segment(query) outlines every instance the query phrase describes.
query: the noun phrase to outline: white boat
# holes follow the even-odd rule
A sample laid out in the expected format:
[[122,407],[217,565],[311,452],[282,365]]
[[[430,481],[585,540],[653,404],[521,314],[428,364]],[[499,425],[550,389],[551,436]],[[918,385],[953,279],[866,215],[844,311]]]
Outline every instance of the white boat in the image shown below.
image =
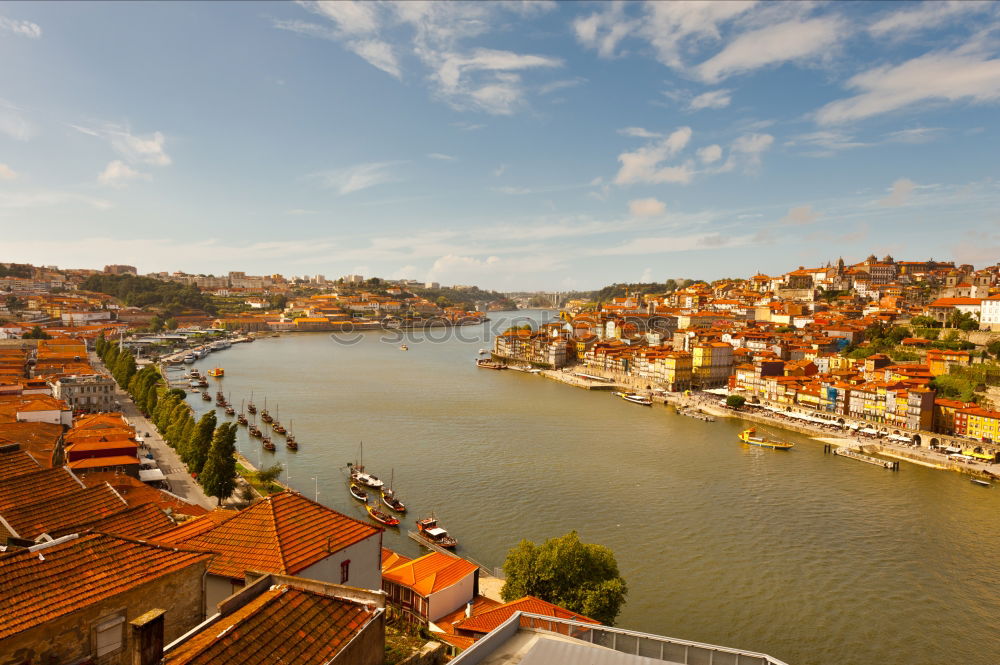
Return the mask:
[[634,393],[629,393],[619,392],[615,391],[614,395],[630,402],[641,405],[648,406],[652,406],[652,401],[650,398]]
[[184,355],[183,362],[186,364],[192,364],[195,362],[196,358],[193,354],[189,354],[185,356]]
[[359,463],[350,465],[350,476],[352,481],[372,488],[379,489],[383,487],[384,483],[375,475],[367,473],[363,464],[363,442],[360,447]]

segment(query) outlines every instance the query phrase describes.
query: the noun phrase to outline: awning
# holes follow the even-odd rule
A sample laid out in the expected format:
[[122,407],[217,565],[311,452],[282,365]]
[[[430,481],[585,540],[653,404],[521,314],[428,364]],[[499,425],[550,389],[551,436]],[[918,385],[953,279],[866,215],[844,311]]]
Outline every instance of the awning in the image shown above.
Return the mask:
[[160,469],[139,469],[139,477],[142,482],[152,482],[165,480],[167,478]]
[[876,434],[879,432],[875,429],[871,428],[865,428],[860,430],[860,433],[867,434]]
[[447,531],[445,529],[434,527],[435,528],[426,529],[425,532],[433,537],[438,537],[442,536],[447,535]]
[[856,423],[851,423],[847,426],[850,427],[851,429],[858,430],[860,427],[860,425]]
[[952,446],[949,446],[944,449],[946,453],[954,454],[958,454],[962,453],[962,452],[961,448],[956,447]]

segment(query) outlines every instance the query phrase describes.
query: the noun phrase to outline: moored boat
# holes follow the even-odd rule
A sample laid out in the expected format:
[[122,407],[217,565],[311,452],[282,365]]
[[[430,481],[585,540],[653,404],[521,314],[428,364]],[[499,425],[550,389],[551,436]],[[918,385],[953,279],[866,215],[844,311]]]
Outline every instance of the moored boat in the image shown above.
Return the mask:
[[384,482],[374,475],[366,472],[363,462],[363,442],[360,444],[359,463],[348,463],[350,474],[351,481],[376,489],[383,488]]
[[436,518],[433,516],[416,520],[419,536],[426,541],[437,546],[450,549],[457,546],[457,540],[449,535],[447,531],[442,527],[438,526]]
[[[406,351],[408,350],[408,346],[406,344],[402,344],[400,347],[401,352],[402,351]],[[398,524],[398,521],[397,522]]]
[[275,444],[272,442],[270,438],[266,436],[262,438],[262,444],[264,449],[270,452],[275,452],[276,448]]
[[253,415],[257,413],[257,408],[253,401],[253,393],[251,390],[251,397],[247,404],[247,412]]
[[973,478],[969,480],[974,484],[985,487],[991,487],[992,485],[991,481],[984,480],[977,478]]
[[398,526],[400,522],[399,519],[378,509],[378,507],[366,503],[366,510],[371,518],[387,526]]
[[368,496],[366,491],[359,485],[355,483],[351,482],[349,485],[349,490],[352,496],[359,501],[363,501],[367,503]]
[[778,450],[790,450],[794,445],[794,443],[788,442],[784,442],[773,439],[769,439],[762,436],[757,435],[755,428],[750,428],[741,432],[738,436],[741,441],[748,444]]
[[262,434],[260,430],[255,423],[249,426],[249,432],[250,436],[257,438],[261,438]]
[[273,417],[269,413],[267,409],[267,400],[265,396],[264,408],[261,410],[260,415],[262,421],[269,424],[273,422]]
[[183,362],[186,364],[192,364],[195,362],[196,358],[193,354],[188,354],[183,357]]
[[628,393],[616,391],[612,394],[626,401],[645,406],[652,406],[652,400],[636,393]]
[[227,406],[226,405],[225,410],[226,415],[231,417],[235,415],[235,409],[231,406]]
[[476,363],[477,367],[486,369],[499,370],[504,370],[508,368],[504,365],[495,361],[487,359],[477,359]]
[[407,509],[404,503],[399,499],[394,490],[394,469],[391,474],[390,484],[388,488],[383,487],[381,491],[382,499],[384,504],[397,513],[405,513]]
[[216,367],[208,371],[208,375],[217,378],[222,378],[225,373],[223,368]]
[[213,399],[212,398],[208,392],[202,392],[201,395],[202,399],[206,401],[210,401]]

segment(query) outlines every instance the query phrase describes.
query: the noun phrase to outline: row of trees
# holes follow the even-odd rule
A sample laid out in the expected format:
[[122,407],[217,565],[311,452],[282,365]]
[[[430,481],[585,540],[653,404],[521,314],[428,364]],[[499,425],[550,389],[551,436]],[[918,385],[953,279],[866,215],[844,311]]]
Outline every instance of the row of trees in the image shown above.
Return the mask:
[[102,335],[97,339],[95,350],[120,386],[124,387],[138,408],[152,421],[167,443],[176,450],[184,463],[209,495],[222,500],[228,498],[236,488],[236,445],[237,426],[232,423],[218,424],[214,410],[208,412],[196,421],[183,389],[169,389],[163,384],[158,368],[151,364],[138,371],[132,352],[106,340]]

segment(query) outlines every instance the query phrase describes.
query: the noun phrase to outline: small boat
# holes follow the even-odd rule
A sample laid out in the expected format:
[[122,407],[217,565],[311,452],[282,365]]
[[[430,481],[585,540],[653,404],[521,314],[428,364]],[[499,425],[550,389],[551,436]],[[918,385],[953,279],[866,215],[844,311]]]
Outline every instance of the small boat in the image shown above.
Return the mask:
[[349,490],[352,496],[359,501],[363,501],[367,503],[368,496],[366,491],[359,485],[353,482],[349,484]]
[[273,422],[273,417],[269,413],[267,409],[267,401],[265,396],[265,402],[264,407],[261,411],[260,416],[262,421],[269,424]]
[[201,395],[202,399],[206,401],[211,401],[212,399],[208,392],[202,392]]
[[208,387],[208,383],[206,379],[202,378],[198,381],[198,386],[203,388],[207,388]]
[[433,516],[416,520],[418,531],[418,535],[426,541],[437,546],[450,549],[457,546],[457,540],[450,536],[446,530],[438,526],[436,518]]
[[635,393],[626,393],[617,391],[612,394],[626,401],[645,406],[651,406],[653,401],[649,398]]
[[262,440],[262,444],[264,449],[270,452],[274,452],[276,449],[274,442],[273,444],[270,438],[265,436]]
[[225,396],[225,394],[221,391],[217,391],[216,396],[216,400],[224,403],[226,401]]
[[192,364],[195,362],[196,358],[193,354],[188,354],[183,357],[183,362],[186,364]]
[[250,436],[257,438],[261,438],[262,434],[259,428],[254,424],[249,426],[249,432]]
[[756,428],[750,428],[741,432],[738,436],[741,441],[748,444],[778,450],[790,450],[794,445],[794,443],[784,442],[756,435]]
[[193,378],[198,379],[202,378],[200,372],[197,368],[192,368],[189,374],[189,378]]
[[251,397],[247,404],[247,412],[251,414],[257,414],[257,409],[253,401],[253,392],[251,392]]
[[378,509],[378,507],[366,503],[366,510],[371,518],[378,522],[379,522],[388,526],[398,526],[400,522],[399,519]]
[[294,438],[289,438],[291,439],[287,439],[285,445],[290,450],[298,450],[298,445]]
[[504,370],[508,368],[504,364],[487,359],[477,359],[476,363],[477,367],[485,369],[500,370]]
[[212,369],[207,372],[209,376],[217,378],[222,378],[225,373],[223,368],[217,368]]
[[382,496],[382,500],[384,504],[397,513],[405,513],[407,509],[404,503],[396,496],[393,488],[394,482],[394,469],[390,479],[390,486],[387,488],[383,487],[381,492]]
[[[408,350],[408,346],[406,344],[402,344],[400,347],[401,352],[402,351],[406,351]],[[398,519],[397,522],[398,524]]]
[[976,478],[973,478],[969,480],[974,484],[985,487],[991,487],[993,484],[989,481]]
[[272,424],[272,429],[275,433],[283,435],[288,431],[281,424],[279,419],[280,417],[280,408],[276,408],[277,415]]
[[348,463],[351,481],[376,489],[383,487],[384,483],[377,476],[365,472],[365,468],[363,464],[363,441],[360,445],[359,463]]

